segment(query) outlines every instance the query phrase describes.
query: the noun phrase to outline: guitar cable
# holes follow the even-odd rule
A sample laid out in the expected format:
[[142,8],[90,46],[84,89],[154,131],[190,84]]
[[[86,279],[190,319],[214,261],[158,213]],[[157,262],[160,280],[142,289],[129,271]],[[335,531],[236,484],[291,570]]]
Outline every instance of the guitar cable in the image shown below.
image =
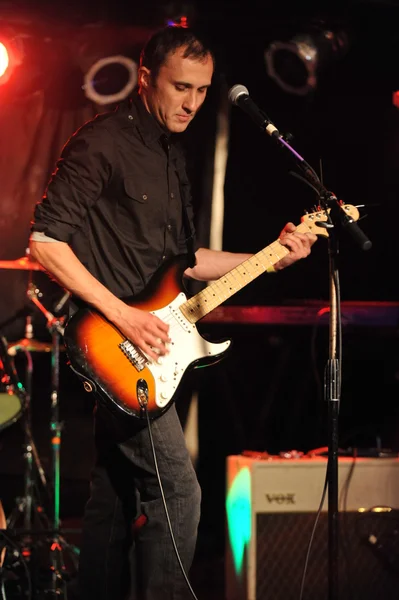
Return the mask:
[[152,433],[151,427],[151,423],[146,405],[142,406],[143,410],[144,410],[147,422],[150,441],[154,462],[155,469],[158,482],[160,489],[162,500],[167,521],[170,535],[171,539],[174,549],[181,571],[192,596],[194,600],[198,600],[198,599],[191,585],[183,565],[177,546],[173,530],[167,505],[162,483],[161,478],[159,471],[155,448]]

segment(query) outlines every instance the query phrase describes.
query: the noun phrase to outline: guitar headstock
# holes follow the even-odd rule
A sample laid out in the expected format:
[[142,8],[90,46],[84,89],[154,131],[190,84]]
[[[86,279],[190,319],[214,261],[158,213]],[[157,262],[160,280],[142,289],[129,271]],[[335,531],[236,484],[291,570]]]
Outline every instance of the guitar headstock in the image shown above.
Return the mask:
[[[328,218],[327,216],[327,212],[329,213],[331,209],[328,209],[328,211],[322,210],[313,212],[305,215],[301,218],[301,222],[306,224],[312,234],[328,237],[328,227],[323,226],[323,223],[327,223]],[[357,221],[360,216],[358,209],[354,206],[349,204],[343,204],[339,207],[354,221]]]

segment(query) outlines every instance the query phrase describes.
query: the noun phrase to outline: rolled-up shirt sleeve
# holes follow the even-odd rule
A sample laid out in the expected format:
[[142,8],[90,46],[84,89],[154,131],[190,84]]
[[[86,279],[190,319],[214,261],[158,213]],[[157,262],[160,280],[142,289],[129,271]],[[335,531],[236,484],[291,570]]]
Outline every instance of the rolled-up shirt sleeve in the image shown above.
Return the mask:
[[96,127],[95,123],[82,128],[72,136],[64,148],[42,199],[35,207],[34,216],[31,228],[32,232],[41,232],[49,238],[64,242],[69,243],[74,233],[83,225],[87,211],[96,203],[112,174],[113,152],[113,141],[111,135],[104,126]]

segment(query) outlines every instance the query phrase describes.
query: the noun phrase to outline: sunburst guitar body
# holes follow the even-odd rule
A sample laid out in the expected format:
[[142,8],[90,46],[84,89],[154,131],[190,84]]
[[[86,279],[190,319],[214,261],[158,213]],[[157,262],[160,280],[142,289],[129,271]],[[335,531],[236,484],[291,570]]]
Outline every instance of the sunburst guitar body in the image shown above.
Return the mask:
[[206,340],[199,334],[195,324],[191,322],[181,312],[180,307],[188,300],[181,283],[183,272],[187,264],[185,256],[179,256],[165,264],[158,272],[144,292],[128,304],[154,314],[169,325],[169,336],[172,340],[167,355],[159,358],[158,363],[149,360],[140,350],[136,348],[100,313],[91,308],[80,309],[70,320],[65,330],[64,340],[72,367],[83,380],[85,389],[96,392],[102,400],[109,401],[116,407],[128,415],[139,417],[144,416],[144,407],[152,418],[159,416],[168,408],[183,377],[189,368],[211,364],[221,359],[231,342],[212,343]]

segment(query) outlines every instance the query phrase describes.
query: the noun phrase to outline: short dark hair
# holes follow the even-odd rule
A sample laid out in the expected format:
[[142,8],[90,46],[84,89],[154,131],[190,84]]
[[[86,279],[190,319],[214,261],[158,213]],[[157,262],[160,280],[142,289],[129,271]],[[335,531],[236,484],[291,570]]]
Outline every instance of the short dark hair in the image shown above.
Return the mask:
[[204,60],[210,55],[215,65],[215,58],[209,44],[205,39],[203,35],[196,32],[192,29],[176,26],[170,26],[160,30],[153,35],[148,41],[141,52],[140,59],[140,65],[150,69],[152,78],[156,79],[161,66],[165,63],[169,54],[172,54],[181,48],[186,48],[183,54],[184,58],[192,58],[200,60]]

